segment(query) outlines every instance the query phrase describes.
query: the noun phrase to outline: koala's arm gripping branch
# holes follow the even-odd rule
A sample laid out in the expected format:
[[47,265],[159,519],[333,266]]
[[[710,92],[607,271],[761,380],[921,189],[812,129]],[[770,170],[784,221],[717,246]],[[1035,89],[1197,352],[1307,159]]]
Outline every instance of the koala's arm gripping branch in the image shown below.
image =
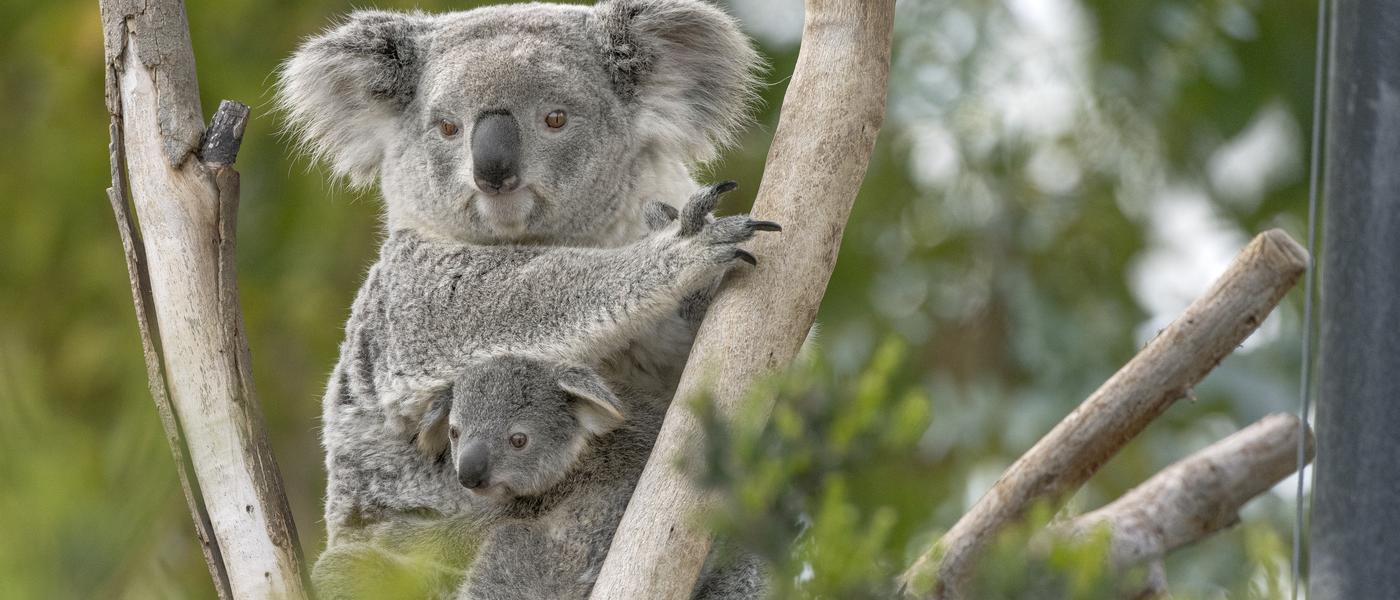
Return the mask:
[[760,266],[734,275],[711,306],[698,335],[681,382],[651,456],[617,532],[592,594],[593,600],[689,599],[711,543],[708,531],[693,518],[707,498],[675,465],[676,454],[698,449],[699,427],[689,411],[688,399],[706,388],[721,415],[733,415],[755,380],[786,367],[796,355],[813,322],[837,257],[841,236],[865,173],[884,114],[895,2],[891,0],[807,0],[802,47],[786,96],[753,215],[783,224],[782,235],[757,238],[750,247]]
[[474,356],[514,353],[588,363],[595,357],[609,354],[611,346],[646,335],[645,329],[676,313],[682,297],[714,281],[725,268],[701,253],[688,253],[683,244],[669,243],[658,235],[621,248],[601,249],[456,245],[408,240],[395,254],[390,295],[396,296],[392,328],[395,345],[408,349],[402,354],[422,363],[393,367],[395,372],[411,372],[432,381],[447,378]]
[[[112,186],[108,191],[124,247],[152,391],[217,592],[221,598],[305,598],[307,587],[295,530],[253,388],[235,283],[233,238],[238,192],[238,173],[231,168],[248,110],[244,106],[226,102],[205,140],[192,51],[183,3],[178,0],[103,0],[100,4],[106,54],[106,99],[110,117]],[[204,140],[208,157],[198,150]]]

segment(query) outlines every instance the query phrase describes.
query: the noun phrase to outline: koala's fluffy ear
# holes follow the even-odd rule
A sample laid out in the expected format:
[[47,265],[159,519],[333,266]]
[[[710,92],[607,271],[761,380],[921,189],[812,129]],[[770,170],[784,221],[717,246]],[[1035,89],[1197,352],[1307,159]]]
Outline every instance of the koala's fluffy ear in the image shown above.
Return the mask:
[[558,384],[563,390],[577,399],[574,405],[575,414],[584,429],[595,435],[603,435],[613,430],[626,419],[618,399],[604,381],[593,370],[577,367],[561,368],[558,378]]
[[731,143],[740,128],[748,123],[763,62],[735,20],[720,9],[700,0],[606,0],[596,7],[601,20],[605,60],[611,69],[615,88],[624,99],[635,102],[640,110],[638,125],[641,134],[682,153],[691,161],[711,160],[718,149]]
[[452,404],[452,397],[450,391],[434,398],[421,418],[416,436],[415,445],[427,457],[437,457],[447,450],[450,444],[448,435],[449,417]]
[[392,135],[397,116],[412,101],[423,66],[422,40],[432,21],[425,15],[369,11],[362,11],[351,14],[345,22],[307,40],[281,68],[278,79],[278,103],[288,117],[288,128],[315,160],[325,161],[337,176],[348,177],[353,186],[372,184],[385,149],[383,140]]

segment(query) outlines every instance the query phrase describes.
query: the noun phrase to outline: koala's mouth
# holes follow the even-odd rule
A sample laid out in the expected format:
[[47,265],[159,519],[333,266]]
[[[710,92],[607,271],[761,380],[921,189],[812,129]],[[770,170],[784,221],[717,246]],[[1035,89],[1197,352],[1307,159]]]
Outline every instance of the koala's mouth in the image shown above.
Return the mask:
[[531,217],[541,203],[538,196],[527,185],[510,193],[492,195],[477,193],[472,196],[469,209],[474,211],[482,224],[498,235],[516,237],[526,234],[531,221]]
[[511,498],[513,495],[509,486],[504,483],[497,482],[490,485],[478,488],[469,488],[469,491],[476,496],[496,501],[502,501]]

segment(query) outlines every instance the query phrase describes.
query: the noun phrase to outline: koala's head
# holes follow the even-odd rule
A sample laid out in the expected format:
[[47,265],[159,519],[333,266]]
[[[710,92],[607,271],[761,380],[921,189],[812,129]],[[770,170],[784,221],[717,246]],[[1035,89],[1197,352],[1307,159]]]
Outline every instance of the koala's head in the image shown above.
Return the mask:
[[447,451],[460,483],[473,492],[499,499],[540,494],[559,483],[573,468],[592,437],[608,434],[625,420],[617,398],[595,372],[583,367],[510,355],[472,362],[452,385],[452,393],[430,406],[420,428],[418,444],[430,456]]
[[534,3],[490,7],[437,15],[368,11],[353,13],[344,23],[308,40],[284,65],[279,78],[279,102],[287,114],[290,128],[312,155],[359,187],[380,179],[390,226],[466,242],[582,243],[603,235],[621,218],[635,218],[641,207],[627,205],[637,182],[666,173],[685,175],[685,167],[710,158],[746,121],[760,60],[732,17],[700,0],[609,0],[590,7]]

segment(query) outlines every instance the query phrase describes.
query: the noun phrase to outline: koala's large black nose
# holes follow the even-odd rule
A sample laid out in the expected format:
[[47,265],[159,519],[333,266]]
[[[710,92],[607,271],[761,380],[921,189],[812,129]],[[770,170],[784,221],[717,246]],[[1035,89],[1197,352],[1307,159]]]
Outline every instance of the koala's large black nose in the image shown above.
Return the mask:
[[459,482],[466,488],[475,490],[486,486],[489,476],[489,452],[486,444],[480,441],[472,441],[464,445],[460,450],[457,462],[457,473]]
[[520,184],[519,172],[521,145],[519,127],[514,117],[506,112],[491,112],[482,115],[477,121],[472,133],[471,146],[474,180],[479,190],[488,194],[507,193],[516,189]]

